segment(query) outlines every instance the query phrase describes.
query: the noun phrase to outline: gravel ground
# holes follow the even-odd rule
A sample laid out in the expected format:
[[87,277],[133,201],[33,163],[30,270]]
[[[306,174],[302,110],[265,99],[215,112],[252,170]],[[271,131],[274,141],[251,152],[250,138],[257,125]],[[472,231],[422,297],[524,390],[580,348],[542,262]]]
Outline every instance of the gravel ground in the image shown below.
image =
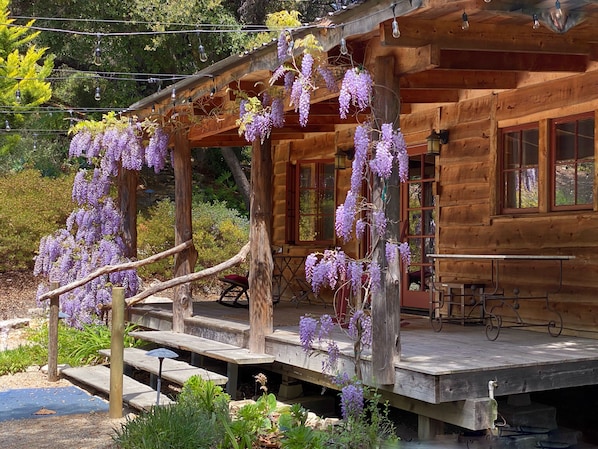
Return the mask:
[[[110,419],[107,413],[83,414],[59,416],[50,415],[39,418],[0,422],[0,448],[7,449],[55,448],[102,449],[114,448],[112,437],[115,433],[114,429],[120,426],[127,419]],[[20,327],[12,328],[7,335],[0,335],[0,349],[16,347],[20,344],[26,344],[25,327],[36,325],[39,321],[40,312],[37,308],[35,297],[38,282],[30,272],[0,272],[0,328],[7,323],[17,323]],[[39,366],[31,366],[27,372],[10,375],[0,376],[0,392],[11,389],[61,387],[72,385],[64,378],[56,382],[49,382]]]

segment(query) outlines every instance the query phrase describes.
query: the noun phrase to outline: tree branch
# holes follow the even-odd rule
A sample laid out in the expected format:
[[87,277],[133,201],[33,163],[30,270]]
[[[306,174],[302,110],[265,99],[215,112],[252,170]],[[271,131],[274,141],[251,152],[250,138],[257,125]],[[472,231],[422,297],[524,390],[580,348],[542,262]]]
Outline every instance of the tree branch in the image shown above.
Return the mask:
[[54,290],[45,293],[38,298],[39,301],[46,300],[54,296],[59,296],[85,284],[98,277],[105,274],[109,274],[114,272],[135,269],[142,266],[147,265],[180,252],[188,248],[193,246],[192,240],[189,240],[170,249],[154,255],[142,260],[115,265],[107,265],[98,269],[87,276]]

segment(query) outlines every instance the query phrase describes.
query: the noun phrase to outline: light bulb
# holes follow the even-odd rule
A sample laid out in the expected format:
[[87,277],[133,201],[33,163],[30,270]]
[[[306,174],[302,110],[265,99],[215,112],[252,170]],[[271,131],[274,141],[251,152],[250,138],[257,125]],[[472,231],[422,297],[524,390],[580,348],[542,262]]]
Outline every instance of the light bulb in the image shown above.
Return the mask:
[[34,151],[38,150],[37,149],[37,133],[34,133],[33,148]]
[[5,129],[7,132],[11,130],[11,128],[8,120],[6,118],[5,123]]
[[151,110],[152,114],[155,113],[155,104],[152,104]]
[[172,104],[175,105],[176,105],[176,90],[174,87],[172,90],[171,96]]
[[468,30],[470,25],[469,23],[467,14],[464,12],[462,15],[462,24],[461,26],[462,30]]
[[492,0],[484,0],[485,3],[491,3]]
[[532,28],[535,30],[540,28],[540,23],[537,14],[533,14],[533,24]]
[[20,89],[17,87],[15,94],[15,99],[17,103],[21,103],[22,100],[21,93]]
[[208,58],[207,54],[203,45],[201,43],[198,48],[199,54],[199,58],[201,62],[206,62]]
[[99,34],[98,33],[97,38],[96,47],[94,51],[93,58],[93,63],[98,66],[101,65],[101,50],[100,46],[101,38]]
[[555,12],[554,16],[557,20],[562,18],[563,14],[561,7],[560,1],[558,0],[556,0],[555,5]]
[[100,87],[98,86],[96,86],[95,93],[94,97],[96,101],[100,101],[101,99],[101,94]]
[[347,43],[345,38],[343,36],[340,41],[340,53],[343,55],[347,55],[348,53]]
[[393,20],[392,25],[392,34],[393,38],[399,38],[401,34],[400,32],[399,25],[395,17]]

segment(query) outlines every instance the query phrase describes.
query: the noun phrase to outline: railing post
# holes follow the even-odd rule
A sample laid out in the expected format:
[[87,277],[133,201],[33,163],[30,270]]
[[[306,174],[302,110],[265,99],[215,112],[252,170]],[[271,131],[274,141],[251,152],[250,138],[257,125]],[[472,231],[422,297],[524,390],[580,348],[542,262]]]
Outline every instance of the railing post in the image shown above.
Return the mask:
[[125,292],[123,287],[112,287],[112,315],[111,324],[112,328],[111,337],[110,377],[109,410],[109,417],[113,419],[122,418],[123,414],[123,369],[124,347],[124,316]]
[[[50,298],[48,331],[48,358],[47,375],[49,383],[58,381],[58,330],[59,308],[59,295],[55,295]],[[56,290],[59,286],[59,282],[50,282],[50,290]]]

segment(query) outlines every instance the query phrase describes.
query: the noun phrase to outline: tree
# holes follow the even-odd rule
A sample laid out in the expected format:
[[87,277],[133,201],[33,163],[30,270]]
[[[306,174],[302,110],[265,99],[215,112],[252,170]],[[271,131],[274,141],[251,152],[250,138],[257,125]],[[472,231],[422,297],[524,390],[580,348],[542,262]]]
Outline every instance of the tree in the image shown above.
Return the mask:
[[[46,48],[38,47],[32,42],[39,36],[39,32],[32,32],[29,27],[33,25],[34,21],[29,21],[25,27],[14,27],[14,20],[9,19],[8,0],[0,0],[0,106],[2,110],[3,125],[6,130],[17,128],[27,121],[26,115],[28,111],[45,103],[51,98],[51,90],[50,83],[45,80],[51,73],[53,66],[53,58],[46,55]],[[0,158],[7,158],[14,157],[21,138],[18,134],[5,134],[0,137]]]

